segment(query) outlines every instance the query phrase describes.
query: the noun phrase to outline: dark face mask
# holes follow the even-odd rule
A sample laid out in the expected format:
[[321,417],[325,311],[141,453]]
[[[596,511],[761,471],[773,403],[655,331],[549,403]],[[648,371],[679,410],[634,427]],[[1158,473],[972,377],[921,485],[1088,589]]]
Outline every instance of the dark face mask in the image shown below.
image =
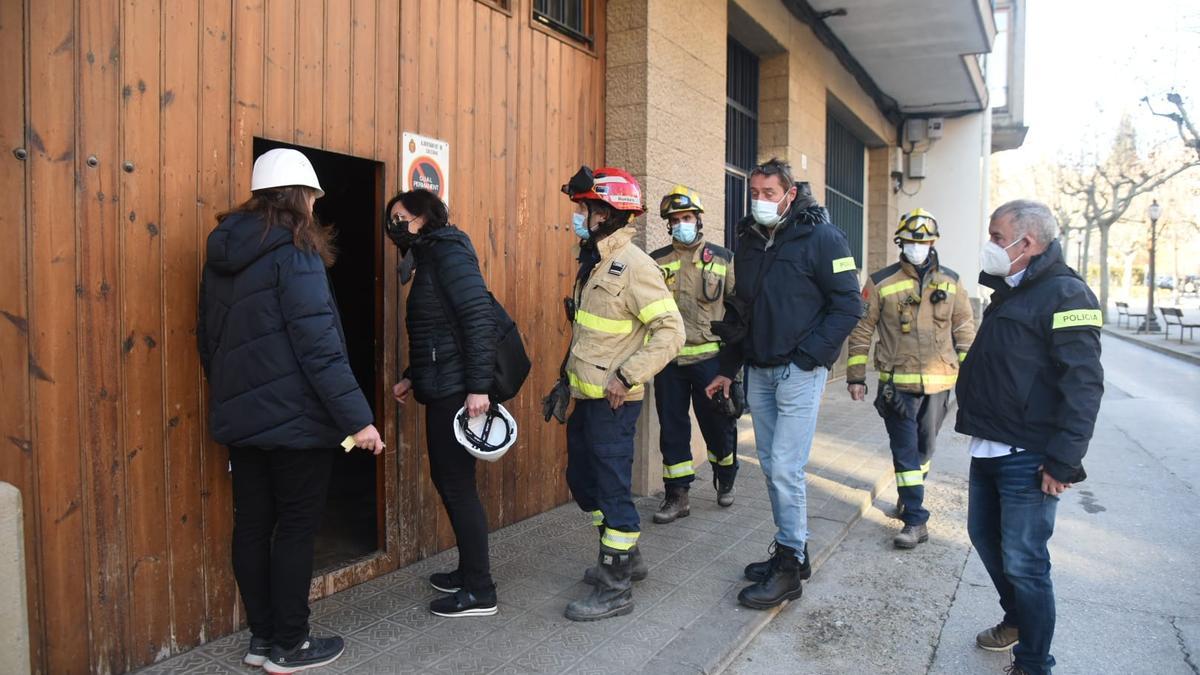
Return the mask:
[[398,247],[403,251],[407,251],[419,236],[419,233],[413,233],[409,231],[410,221],[394,218],[388,221],[386,227],[386,234],[393,242]]

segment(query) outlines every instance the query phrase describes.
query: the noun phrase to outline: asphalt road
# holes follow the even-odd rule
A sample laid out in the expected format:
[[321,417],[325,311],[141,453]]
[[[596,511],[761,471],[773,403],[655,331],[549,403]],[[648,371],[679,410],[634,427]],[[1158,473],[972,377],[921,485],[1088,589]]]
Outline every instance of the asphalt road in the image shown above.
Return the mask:
[[[1055,673],[1138,673],[1200,675],[1200,367],[1105,337],[1106,395],[1086,462],[1090,478],[1069,491],[1060,504],[1051,550],[1059,623],[1052,651],[1058,662]],[[974,633],[998,621],[1001,614],[991,582],[968,542],[965,529],[968,458],[966,439],[952,431],[952,419],[942,433],[927,496],[932,514],[930,542],[913,551],[895,551],[890,540],[900,524],[883,515],[896,493],[885,493],[808,585],[804,598],[781,613],[741,654],[727,673],[1000,673],[1010,658],[974,648]],[[865,403],[864,420],[881,423]]]

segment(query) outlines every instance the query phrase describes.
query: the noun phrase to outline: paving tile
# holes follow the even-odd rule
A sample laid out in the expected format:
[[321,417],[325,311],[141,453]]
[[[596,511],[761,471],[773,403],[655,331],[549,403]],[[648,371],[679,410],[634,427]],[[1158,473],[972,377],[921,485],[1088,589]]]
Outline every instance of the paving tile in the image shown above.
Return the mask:
[[382,618],[354,606],[342,606],[333,610],[314,615],[311,619],[312,623],[320,626],[330,632],[341,635],[354,633],[378,621]]
[[422,632],[427,632],[448,619],[431,614],[426,603],[411,605],[387,617],[389,621],[397,623],[409,628]]
[[550,645],[543,642],[535,645],[500,668],[497,672],[518,674],[533,673],[563,673],[585,656],[577,652],[562,652]]
[[395,648],[406,640],[410,640],[419,635],[418,631],[410,627],[389,619],[383,619],[349,635],[350,638],[379,653]]
[[395,672],[423,672],[426,667],[447,656],[448,645],[444,639],[433,635],[423,635],[404,641],[380,657],[371,660],[370,664],[381,659],[405,664],[405,666],[415,668],[414,670],[400,670]]
[[498,594],[503,602],[527,609],[531,609],[545,602],[558,593],[562,588],[556,590],[546,586],[523,582],[504,585],[503,589],[498,589]]
[[510,661],[526,651],[546,637],[543,633],[520,628],[517,621],[514,621],[478,639],[476,644],[480,649],[484,649],[503,662]]
[[384,591],[357,600],[351,599],[343,599],[345,604],[380,618],[391,616],[401,609],[412,604],[412,601],[405,597],[388,591]]
[[250,636],[249,630],[243,630],[198,647],[196,651],[212,660],[216,661],[233,670],[240,670],[247,667],[241,663],[249,644]]
[[314,669],[314,673],[328,672],[347,673],[357,673],[362,665],[369,660],[383,653],[383,651],[352,636],[345,638],[345,650],[340,658],[327,668]]
[[174,657],[151,665],[138,671],[138,675],[170,675],[186,673],[210,673],[214,675],[223,675],[231,671],[223,665],[210,659],[199,650],[193,650]]
[[504,665],[504,661],[482,650],[457,648],[446,657],[429,666],[426,672],[435,673],[445,673],[453,675],[483,675],[491,672]]

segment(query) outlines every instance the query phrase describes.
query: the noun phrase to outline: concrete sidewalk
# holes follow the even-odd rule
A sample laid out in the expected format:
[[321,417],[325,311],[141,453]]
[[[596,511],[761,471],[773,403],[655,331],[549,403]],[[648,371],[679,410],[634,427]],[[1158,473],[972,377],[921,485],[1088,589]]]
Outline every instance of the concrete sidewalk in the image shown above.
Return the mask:
[[1200,365],[1200,338],[1193,339],[1188,337],[1188,333],[1184,330],[1184,339],[1180,343],[1179,336],[1181,330],[1177,327],[1172,327],[1172,337],[1168,340],[1163,332],[1147,334],[1137,332],[1131,329],[1119,328],[1114,325],[1107,325],[1102,328],[1103,333],[1113,337],[1196,365]]
[[[764,613],[739,607],[735,595],[745,584],[741,571],[748,562],[763,559],[775,533],[764,481],[757,464],[750,419],[741,420],[738,452],[743,461],[733,507],[718,507],[707,466],[701,468],[691,491],[691,515],[670,525],[652,524],[659,497],[642,498],[637,502],[644,521],[640,545],[651,568],[649,579],[634,585],[635,613],[595,623],[574,623],[562,617],[567,602],[585,596],[590,588],[581,582],[583,569],[595,562],[598,541],[589,517],[571,503],[491,534],[492,571],[498,586],[500,613],[495,617],[446,619],[428,613],[427,602],[438,595],[425,581],[429,573],[455,568],[456,551],[452,549],[314,604],[312,620],[314,632],[345,635],[347,651],[334,665],[313,673],[612,673],[616,672],[709,673],[720,670],[779,610]],[[828,385],[808,470],[810,553],[818,569],[893,476],[884,427],[869,403],[851,403],[841,379]],[[140,671],[144,673],[203,673],[254,672],[240,663],[249,635],[242,631]]]

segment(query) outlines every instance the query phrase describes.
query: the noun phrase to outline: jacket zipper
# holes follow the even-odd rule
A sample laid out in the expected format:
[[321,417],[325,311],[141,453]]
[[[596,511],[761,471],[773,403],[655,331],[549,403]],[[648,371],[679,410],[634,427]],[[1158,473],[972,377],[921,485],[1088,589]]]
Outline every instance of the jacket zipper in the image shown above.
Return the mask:
[[432,362],[436,364],[437,363],[437,359],[436,346],[434,346],[432,350]]

